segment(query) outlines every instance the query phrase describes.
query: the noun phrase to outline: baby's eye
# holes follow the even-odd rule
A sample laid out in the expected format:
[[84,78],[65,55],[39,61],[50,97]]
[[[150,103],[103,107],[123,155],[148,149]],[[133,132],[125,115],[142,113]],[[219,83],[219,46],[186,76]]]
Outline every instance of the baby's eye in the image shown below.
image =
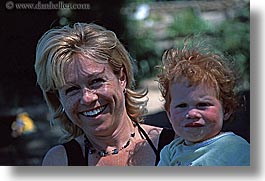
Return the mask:
[[186,103],[182,103],[175,106],[177,108],[186,108],[188,105]]
[[211,106],[211,104],[206,102],[203,102],[196,105],[198,106],[196,107],[201,108],[206,108],[210,106]]

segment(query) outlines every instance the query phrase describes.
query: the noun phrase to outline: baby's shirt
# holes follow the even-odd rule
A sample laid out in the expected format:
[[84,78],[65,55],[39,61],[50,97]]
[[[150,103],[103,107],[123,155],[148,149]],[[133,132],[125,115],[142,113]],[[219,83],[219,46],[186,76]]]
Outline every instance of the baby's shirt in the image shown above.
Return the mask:
[[234,134],[233,132],[226,132],[208,140],[188,146],[184,144],[184,139],[180,137],[177,138],[167,145],[161,150],[160,159],[158,166],[250,166],[250,144],[246,140],[239,136]]

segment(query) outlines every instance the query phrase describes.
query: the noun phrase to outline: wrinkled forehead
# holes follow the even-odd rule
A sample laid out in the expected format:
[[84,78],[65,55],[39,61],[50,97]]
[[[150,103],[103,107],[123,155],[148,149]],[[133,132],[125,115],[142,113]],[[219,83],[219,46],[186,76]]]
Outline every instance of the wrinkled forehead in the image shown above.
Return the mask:
[[67,84],[69,82],[74,82],[80,78],[83,77],[96,76],[94,75],[104,74],[112,71],[108,63],[100,63],[90,58],[86,57],[81,54],[76,54],[72,57],[71,61],[67,62],[64,67],[64,78]]

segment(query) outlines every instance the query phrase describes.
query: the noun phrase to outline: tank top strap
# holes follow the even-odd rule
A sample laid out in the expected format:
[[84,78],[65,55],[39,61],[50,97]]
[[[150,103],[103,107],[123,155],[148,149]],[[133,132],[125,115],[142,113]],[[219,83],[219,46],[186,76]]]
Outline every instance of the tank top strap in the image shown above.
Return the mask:
[[173,129],[171,128],[166,128],[165,126],[161,132],[159,138],[158,149],[158,153],[156,158],[156,162],[155,165],[157,165],[160,159],[160,153],[164,146],[168,144],[172,141],[173,141],[175,137],[175,133]]
[[83,155],[81,147],[78,142],[74,139],[73,139],[70,141],[62,144],[64,147],[66,151],[68,162],[68,166],[86,166],[86,163],[84,158]]

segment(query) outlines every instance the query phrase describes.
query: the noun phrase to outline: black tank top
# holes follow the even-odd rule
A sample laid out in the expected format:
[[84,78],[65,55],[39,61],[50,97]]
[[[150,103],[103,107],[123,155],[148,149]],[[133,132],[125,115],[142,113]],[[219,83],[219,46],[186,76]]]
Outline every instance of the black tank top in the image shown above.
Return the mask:
[[[85,158],[83,157],[82,150],[78,142],[74,139],[72,139],[72,140],[61,145],[65,146],[63,147],[65,148],[68,160],[68,166],[87,166]],[[157,165],[160,159],[160,152],[164,146],[170,143],[174,138],[175,134],[172,128],[163,128],[159,137],[159,139],[158,148],[156,149],[152,142],[146,133],[140,126],[141,125],[137,125],[142,133],[143,133],[156,155],[156,160],[155,165]]]

